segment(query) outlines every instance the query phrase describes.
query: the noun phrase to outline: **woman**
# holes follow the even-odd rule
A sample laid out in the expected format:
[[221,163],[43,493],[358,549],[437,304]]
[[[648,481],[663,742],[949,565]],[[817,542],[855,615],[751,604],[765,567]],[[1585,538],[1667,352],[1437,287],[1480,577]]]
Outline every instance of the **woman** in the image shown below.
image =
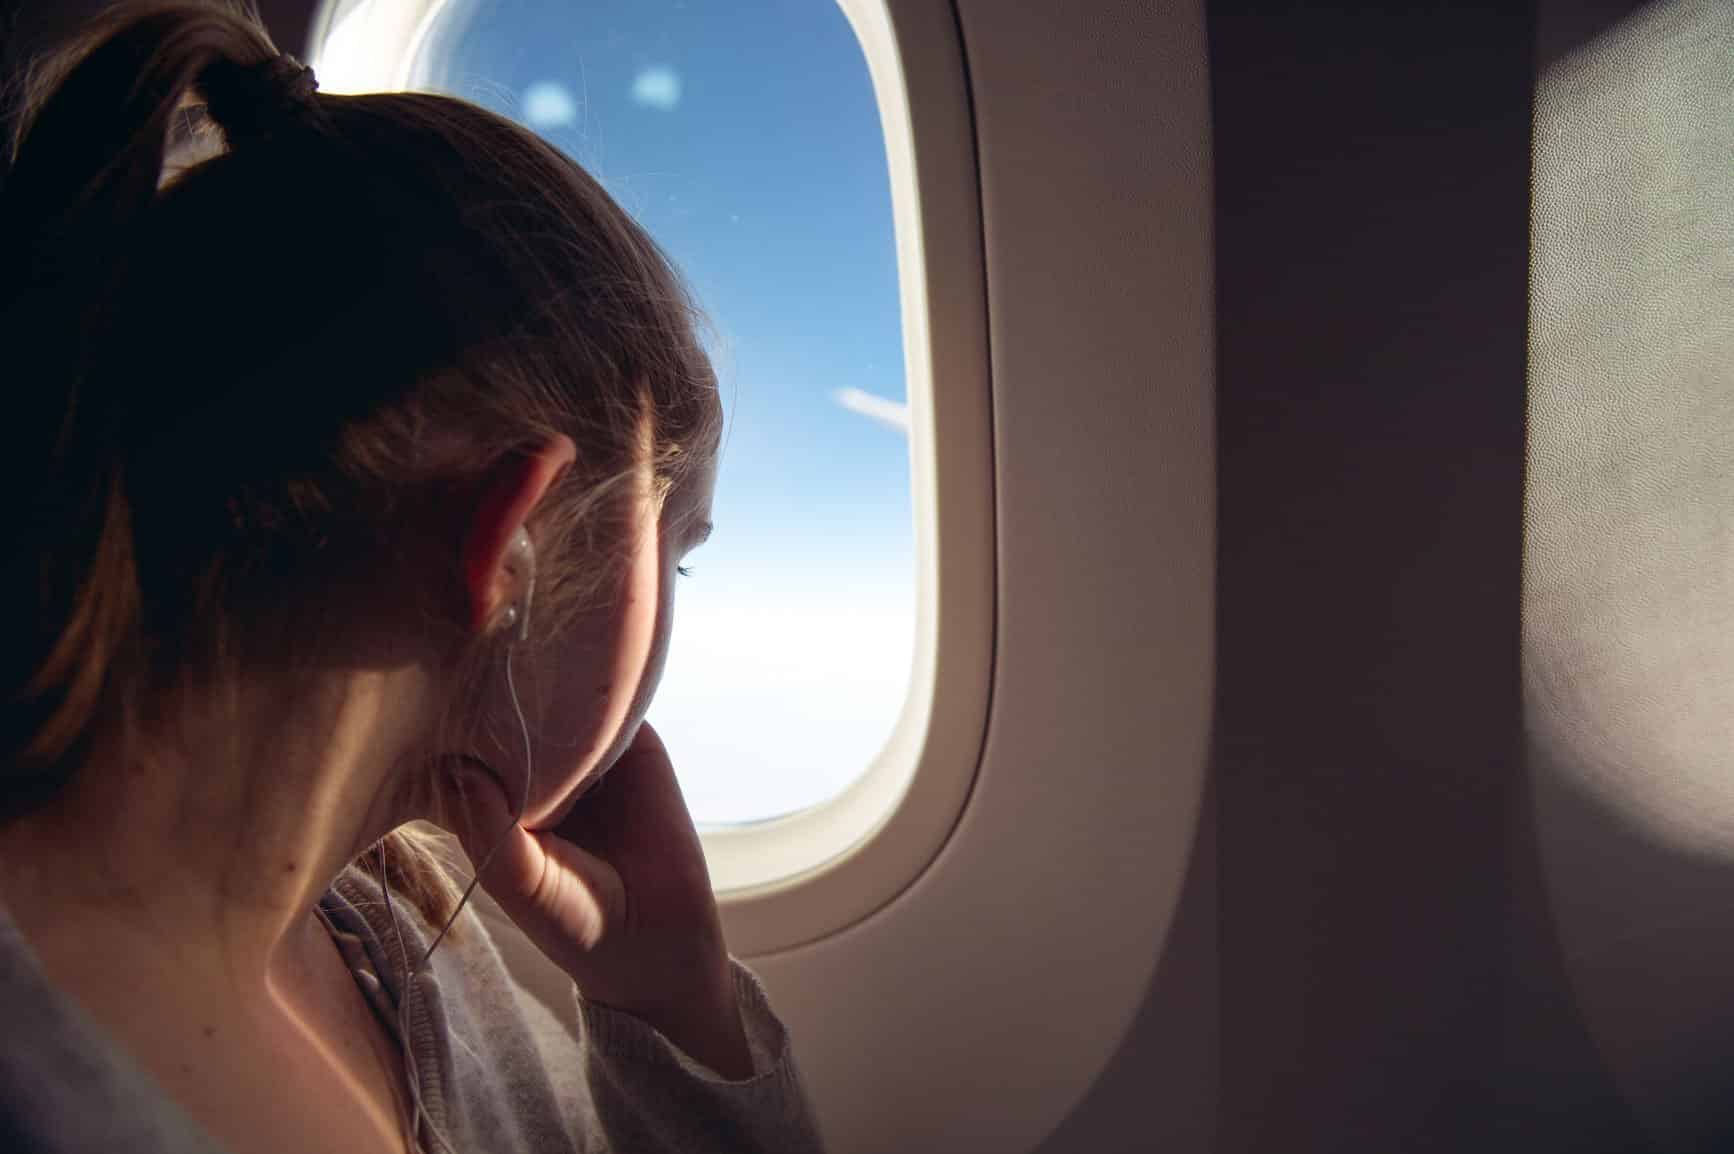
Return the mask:
[[[40,76],[0,196],[0,335],[9,365],[7,637],[0,822],[0,1141],[6,1149],[303,1151],[816,1150],[819,1143],[783,1033],[753,976],[727,955],[700,848],[663,747],[642,719],[663,667],[677,566],[705,538],[720,417],[715,386],[681,285],[651,241],[581,169],[527,132],[461,101],[421,94],[329,97],[248,18],[191,3],[122,8]],[[573,984],[569,1014],[552,1013],[516,986],[420,819],[454,833],[498,906]]]

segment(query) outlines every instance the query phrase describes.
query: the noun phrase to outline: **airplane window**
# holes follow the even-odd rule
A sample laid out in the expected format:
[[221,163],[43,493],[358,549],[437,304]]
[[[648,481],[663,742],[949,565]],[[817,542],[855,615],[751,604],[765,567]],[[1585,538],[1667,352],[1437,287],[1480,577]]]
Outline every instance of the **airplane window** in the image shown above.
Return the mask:
[[[898,721],[909,687],[916,630],[916,570],[899,291],[889,177],[878,108],[862,49],[839,7],[824,0],[447,0],[426,6],[408,39],[415,47],[401,80],[473,100],[533,128],[585,166],[654,236],[686,276],[706,316],[728,422],[715,501],[715,536],[689,558],[667,670],[650,716],[672,749],[689,806],[700,825],[745,825],[829,801],[868,769]],[[367,4],[338,5],[319,58],[334,69],[364,70],[370,55]]]

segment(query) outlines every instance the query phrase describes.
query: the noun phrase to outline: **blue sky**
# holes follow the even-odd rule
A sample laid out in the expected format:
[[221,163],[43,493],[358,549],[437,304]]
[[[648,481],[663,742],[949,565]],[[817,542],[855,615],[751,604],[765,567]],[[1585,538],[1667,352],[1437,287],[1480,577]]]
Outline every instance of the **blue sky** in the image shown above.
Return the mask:
[[716,495],[716,535],[688,562],[695,574],[682,582],[668,672],[650,717],[669,741],[690,806],[700,823],[755,820],[823,801],[848,784],[879,748],[902,706],[913,642],[914,568],[907,445],[896,423],[905,388],[889,186],[878,112],[861,50],[840,10],[826,0],[456,0],[430,32],[429,59],[437,86],[528,123],[580,162],[657,238],[685,276],[714,327],[713,350],[730,424]]

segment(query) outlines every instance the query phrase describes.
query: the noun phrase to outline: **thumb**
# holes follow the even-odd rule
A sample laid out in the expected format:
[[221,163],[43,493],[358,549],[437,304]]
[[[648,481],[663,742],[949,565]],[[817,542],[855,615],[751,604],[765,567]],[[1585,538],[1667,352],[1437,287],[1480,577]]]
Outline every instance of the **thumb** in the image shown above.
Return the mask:
[[507,915],[545,953],[557,962],[591,950],[625,917],[626,897],[623,880],[610,864],[550,832],[526,832],[508,807],[500,783],[490,776],[477,782],[467,798],[467,820],[458,823],[460,843],[478,872],[483,887]]

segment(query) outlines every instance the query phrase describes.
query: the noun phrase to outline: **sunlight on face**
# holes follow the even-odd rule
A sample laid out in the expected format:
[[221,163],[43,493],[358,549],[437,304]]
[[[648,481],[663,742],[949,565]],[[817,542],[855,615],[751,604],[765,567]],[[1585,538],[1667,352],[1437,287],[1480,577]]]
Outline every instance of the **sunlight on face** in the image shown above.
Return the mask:
[[534,773],[523,825],[533,829],[555,825],[587,789],[609,770],[635,736],[661,680],[672,635],[674,600],[681,560],[708,535],[715,468],[695,469],[657,508],[647,473],[638,483],[636,528],[615,599],[600,611],[580,618],[569,643],[552,653],[551,670],[538,670],[538,679],[549,679],[543,723],[533,727]]

